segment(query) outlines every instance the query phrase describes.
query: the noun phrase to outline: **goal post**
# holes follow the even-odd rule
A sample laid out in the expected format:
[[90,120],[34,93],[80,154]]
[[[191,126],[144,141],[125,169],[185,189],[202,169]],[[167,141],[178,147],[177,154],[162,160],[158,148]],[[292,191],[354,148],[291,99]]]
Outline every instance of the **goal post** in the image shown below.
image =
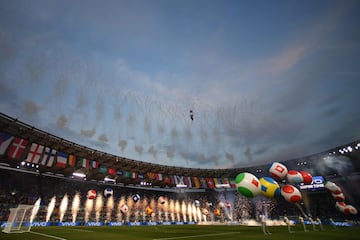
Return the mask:
[[19,205],[15,208],[10,208],[10,213],[6,224],[5,227],[2,232],[7,233],[18,233],[29,232],[31,228],[31,223],[30,221],[32,213],[33,205]]

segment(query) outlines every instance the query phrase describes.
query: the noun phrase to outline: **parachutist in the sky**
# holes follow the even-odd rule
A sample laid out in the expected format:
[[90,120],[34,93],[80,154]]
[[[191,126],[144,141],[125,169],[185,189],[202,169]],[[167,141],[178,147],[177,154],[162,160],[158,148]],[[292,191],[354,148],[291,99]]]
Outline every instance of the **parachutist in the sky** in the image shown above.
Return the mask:
[[193,122],[194,119],[193,112],[194,111],[190,110],[190,118]]

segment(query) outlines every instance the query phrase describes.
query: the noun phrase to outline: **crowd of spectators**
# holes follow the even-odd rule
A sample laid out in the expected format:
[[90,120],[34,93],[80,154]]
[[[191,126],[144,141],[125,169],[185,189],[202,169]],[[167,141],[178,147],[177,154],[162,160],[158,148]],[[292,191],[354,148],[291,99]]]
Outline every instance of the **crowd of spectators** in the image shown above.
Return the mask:
[[[256,219],[261,214],[265,212],[272,219],[278,219],[282,216],[299,216],[303,213],[324,219],[343,219],[345,218],[356,219],[357,216],[347,216],[335,210],[335,201],[327,192],[303,193],[305,195],[303,203],[297,205],[287,202],[282,197],[270,199],[263,197],[259,197],[252,199],[247,198],[243,196],[236,191],[232,190],[217,191],[208,189],[204,192],[175,192],[154,190],[150,188],[146,189],[115,185],[111,184],[110,186],[114,191],[113,196],[115,205],[111,213],[111,220],[118,219],[118,202],[122,199],[126,202],[132,201],[133,194],[139,194],[142,199],[141,203],[137,205],[137,211],[133,211],[127,220],[133,221],[137,219],[136,214],[142,213],[147,205],[157,205],[157,199],[161,196],[165,196],[168,201],[172,200],[176,202],[189,204],[197,200],[200,204],[199,209],[208,209],[209,213],[209,220],[222,221],[241,221],[245,219]],[[65,178],[53,177],[37,173],[30,173],[5,169],[0,169],[0,174],[2,177],[0,184],[0,222],[7,220],[9,213],[9,209],[15,207],[19,204],[24,204],[33,205],[40,198],[40,209],[35,221],[45,221],[48,204],[55,195],[56,202],[53,214],[51,216],[50,221],[59,221],[59,209],[61,200],[66,194],[69,198],[69,203],[63,221],[72,221],[71,206],[71,201],[77,193],[81,197],[80,208],[76,221],[84,221],[85,204],[87,192],[92,189],[99,193],[103,193],[104,189],[109,186],[103,183]],[[104,204],[100,221],[106,221],[106,199],[104,199]],[[220,208],[222,214],[214,217],[214,211],[216,208]],[[220,202],[230,204],[226,207],[218,207]],[[139,219],[148,221],[152,218],[140,218]],[[155,220],[161,219],[157,216]],[[155,208],[154,213],[158,214]]]

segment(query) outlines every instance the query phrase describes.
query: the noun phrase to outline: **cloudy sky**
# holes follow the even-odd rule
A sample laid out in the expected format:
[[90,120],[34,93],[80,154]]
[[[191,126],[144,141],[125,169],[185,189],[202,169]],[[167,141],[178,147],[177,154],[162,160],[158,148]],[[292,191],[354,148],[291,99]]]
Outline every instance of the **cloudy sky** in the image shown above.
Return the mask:
[[[28,1],[0,0],[0,111],[43,130],[94,149],[142,161],[169,165],[198,168],[220,168],[243,167],[258,163],[287,160],[316,153],[360,139],[360,1],[323,0],[313,1],[274,0],[270,1],[156,0],[74,0],[36,0]],[[193,110],[194,121],[190,117],[190,110]]]

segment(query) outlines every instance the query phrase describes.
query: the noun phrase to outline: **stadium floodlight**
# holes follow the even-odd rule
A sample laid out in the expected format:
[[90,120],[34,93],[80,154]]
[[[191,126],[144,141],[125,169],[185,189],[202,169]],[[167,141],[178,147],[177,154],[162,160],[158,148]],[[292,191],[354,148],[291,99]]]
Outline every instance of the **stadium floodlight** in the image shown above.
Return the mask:
[[76,177],[85,178],[86,176],[87,170],[84,168],[80,168],[76,170],[75,170],[72,175]]
[[188,186],[184,184],[177,184],[176,187],[179,188],[186,188]]
[[116,180],[113,178],[109,176],[106,176],[104,179],[105,182],[109,182],[116,183]]
[[74,172],[73,175],[74,176],[78,177],[82,177],[83,178],[87,176],[83,173],[78,172]]
[[230,184],[216,184],[215,187],[218,188],[230,188]]
[[86,174],[84,173],[75,171],[75,173],[74,171],[72,175],[76,177],[78,177],[85,178],[86,176]]

